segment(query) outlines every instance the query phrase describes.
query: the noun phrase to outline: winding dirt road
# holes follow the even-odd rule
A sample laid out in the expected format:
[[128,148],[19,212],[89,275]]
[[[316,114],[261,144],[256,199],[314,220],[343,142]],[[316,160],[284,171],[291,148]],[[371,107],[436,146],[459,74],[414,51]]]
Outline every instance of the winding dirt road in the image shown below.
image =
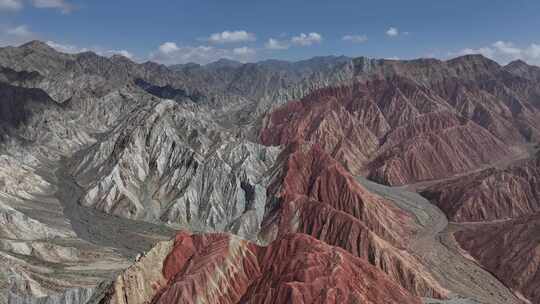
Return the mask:
[[[378,184],[359,177],[358,181],[369,190],[396,203],[399,207],[415,215],[421,228],[409,246],[409,251],[417,257],[440,283],[444,287],[451,291],[451,300],[441,301],[430,299],[424,299],[424,303],[467,304],[481,303],[486,304],[517,304],[521,303],[510,290],[491,274],[482,268],[479,264],[463,255],[461,250],[450,232],[448,219],[440,209],[418,194],[414,192],[407,191],[405,187],[390,187]],[[460,228],[457,224],[451,224],[452,232]]]

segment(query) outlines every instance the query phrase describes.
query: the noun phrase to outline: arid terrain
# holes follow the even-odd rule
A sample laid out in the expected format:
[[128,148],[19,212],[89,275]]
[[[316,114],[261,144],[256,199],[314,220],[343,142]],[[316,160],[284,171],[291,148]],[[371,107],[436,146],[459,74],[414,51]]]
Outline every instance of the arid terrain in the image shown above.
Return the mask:
[[32,41],[21,46],[0,48],[0,304],[285,303],[408,303],[483,304],[540,303],[540,168],[540,69],[517,60],[505,66],[480,55],[467,55],[444,61],[433,59],[401,60],[337,57],[317,57],[299,62],[267,61],[246,64],[225,60],[205,65],[164,66],[153,62],[137,63],[118,54],[108,58],[91,52],[72,54],[61,53],[42,41]]

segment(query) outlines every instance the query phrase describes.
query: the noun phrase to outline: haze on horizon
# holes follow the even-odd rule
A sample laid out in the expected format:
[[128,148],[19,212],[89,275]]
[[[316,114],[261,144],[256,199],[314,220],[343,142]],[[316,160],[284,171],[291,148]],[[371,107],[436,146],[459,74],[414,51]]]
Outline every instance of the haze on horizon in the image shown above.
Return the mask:
[[518,58],[531,64],[540,65],[540,42],[536,30],[540,25],[537,15],[540,5],[538,1],[455,1],[450,4],[446,3],[420,0],[404,3],[400,1],[357,1],[349,0],[333,3],[322,1],[236,1],[232,4],[221,1],[154,1],[147,3],[133,3],[128,1],[42,0],[0,0],[0,46],[17,45],[36,39],[45,41],[59,51],[74,53],[90,50],[105,56],[120,54],[137,61],[150,60],[165,64],[199,63],[204,64],[223,58],[243,62],[277,59],[293,61],[326,55],[365,56],[377,58],[407,59],[425,57],[444,59],[466,54],[478,53],[504,64]]

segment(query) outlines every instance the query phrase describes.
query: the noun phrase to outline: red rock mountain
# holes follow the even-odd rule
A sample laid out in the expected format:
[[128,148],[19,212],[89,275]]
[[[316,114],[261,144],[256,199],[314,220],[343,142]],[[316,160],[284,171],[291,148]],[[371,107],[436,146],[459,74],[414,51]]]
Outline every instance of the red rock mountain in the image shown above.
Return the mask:
[[385,272],[392,278],[415,295],[435,297],[444,297],[446,292],[431,276],[427,270],[412,256],[406,250],[407,241],[415,232],[414,218],[383,198],[371,193],[358,183],[352,175],[338,162],[331,157],[318,145],[293,143],[281,154],[282,169],[275,173],[274,181],[269,188],[269,196],[275,197],[274,205],[266,217],[263,233],[267,239],[273,239],[283,235],[299,232],[310,235],[333,246],[341,247],[354,255],[365,259]]
[[494,274],[509,287],[532,303],[540,303],[540,214],[536,214],[500,223],[496,223],[473,226],[469,229],[457,233],[456,238],[463,248],[469,252],[477,261]]
[[514,152],[508,147],[538,138],[540,122],[540,111],[534,99],[540,92],[536,83],[515,73],[504,70],[496,63],[479,56],[468,56],[445,62],[435,61],[381,62],[355,84],[318,90],[299,101],[290,102],[276,109],[266,117],[260,136],[261,142],[267,145],[283,145],[300,139],[311,142],[316,142],[354,174],[366,173],[373,180],[393,185],[398,185],[449,177],[455,174],[476,169],[487,163],[510,156]]
[[129,269],[127,273],[119,277],[109,292],[107,301],[120,304],[139,303],[263,303],[267,304],[290,303],[356,303],[379,304],[389,303],[420,304],[420,300],[395,283],[385,274],[362,259],[355,257],[346,251],[329,245],[304,234],[294,234],[283,236],[265,247],[261,247],[228,234],[215,234],[193,235],[186,233],[179,233],[173,242],[160,244],[145,256],[138,265]]
[[493,168],[432,186],[421,194],[430,199],[442,209],[451,220],[461,222],[496,220],[514,218],[532,214],[540,211],[540,153],[532,159],[505,169]]

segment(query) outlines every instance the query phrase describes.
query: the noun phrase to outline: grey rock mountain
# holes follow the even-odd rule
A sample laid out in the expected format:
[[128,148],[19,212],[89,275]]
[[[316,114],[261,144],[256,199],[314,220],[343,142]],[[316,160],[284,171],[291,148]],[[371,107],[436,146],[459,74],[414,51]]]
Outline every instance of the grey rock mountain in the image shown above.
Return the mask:
[[[183,290],[190,303],[214,298],[219,303],[257,303],[270,282],[285,282],[288,276],[277,273],[280,269],[302,279],[311,266],[329,289],[348,290],[340,284],[348,279],[332,275],[334,267],[354,270],[355,277],[365,273],[381,286],[392,286],[393,295],[414,304],[422,301],[490,301],[494,303],[520,303],[518,294],[476,263],[470,263],[452,236],[463,224],[449,224],[444,214],[435,206],[400,188],[390,188],[358,181],[354,175],[362,175],[387,184],[407,184],[414,190],[437,184],[434,179],[447,178],[527,158],[522,148],[540,140],[540,69],[519,61],[503,66],[481,56],[466,56],[447,61],[424,59],[405,61],[327,56],[296,62],[271,60],[245,64],[224,59],[207,65],[187,64],[169,67],[151,62],[140,64],[118,55],[109,58],[90,53],[62,54],[43,42],[33,41],[18,47],[0,47],[0,304],[136,303],[161,302]],[[366,299],[384,299],[384,295],[369,292],[364,282],[353,287]],[[294,247],[310,254],[306,262],[295,256]],[[307,298],[317,292],[306,287],[298,292]],[[266,257],[271,255],[274,265],[267,265]],[[323,263],[329,269],[317,269]]]

